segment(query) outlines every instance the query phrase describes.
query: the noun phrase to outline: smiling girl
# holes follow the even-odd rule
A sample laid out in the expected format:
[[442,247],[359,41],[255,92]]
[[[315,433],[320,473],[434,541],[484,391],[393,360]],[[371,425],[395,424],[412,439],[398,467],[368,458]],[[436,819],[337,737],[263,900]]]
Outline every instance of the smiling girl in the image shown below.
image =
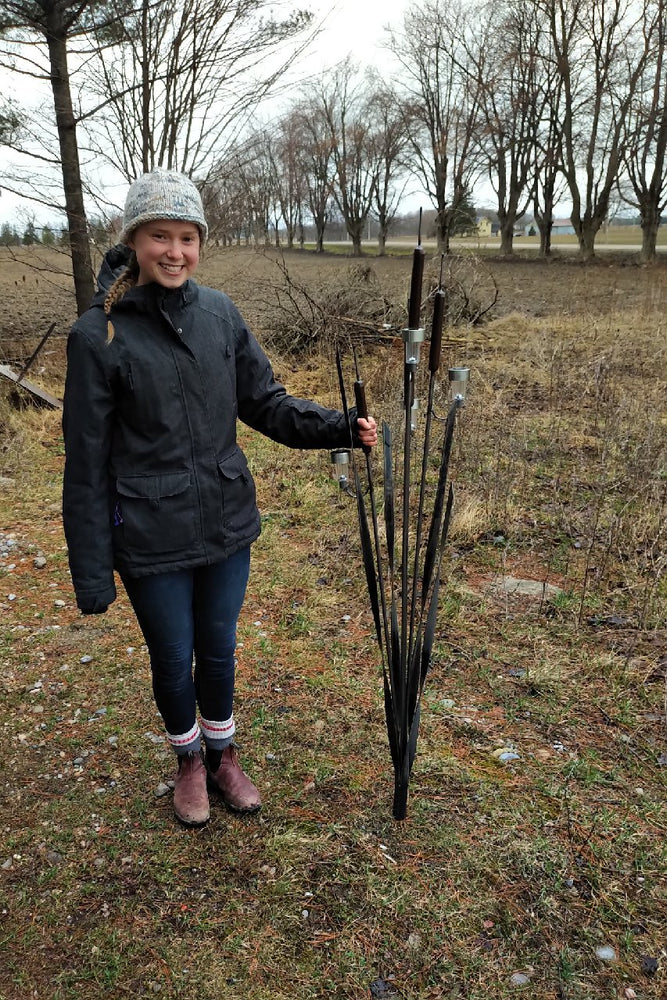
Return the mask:
[[[254,812],[261,807],[260,793],[238,763],[233,710],[236,628],[248,581],[251,545],[261,531],[253,479],[236,437],[237,419],[279,442],[294,448],[336,448],[350,445],[344,414],[289,395],[275,378],[269,360],[225,293],[197,285],[193,279],[208,231],[199,191],[189,178],[177,172],[157,170],[137,178],[128,191],[120,245],[107,252],[98,280],[100,290],[88,311],[75,323],[69,338],[63,424],[66,452],[62,511],[77,604],[84,614],[104,613],[116,596],[114,568],[120,576],[148,646],[154,697],[178,763],[174,794],[174,814],[185,825],[201,825],[210,818],[207,783],[233,811]],[[356,420],[352,412],[354,444],[373,446],[378,438],[374,419]]]

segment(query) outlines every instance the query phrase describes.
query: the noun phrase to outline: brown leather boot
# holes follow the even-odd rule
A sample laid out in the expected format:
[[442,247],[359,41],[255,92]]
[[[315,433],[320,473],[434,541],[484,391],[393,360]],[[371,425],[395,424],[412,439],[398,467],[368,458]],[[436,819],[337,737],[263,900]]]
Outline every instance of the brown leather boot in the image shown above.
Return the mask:
[[209,820],[210,812],[206,781],[206,771],[200,752],[196,751],[179,757],[179,768],[175,778],[173,804],[176,817],[184,824],[190,826],[199,826],[204,824]]
[[236,746],[230,745],[223,751],[220,765],[217,770],[208,772],[209,784],[219,792],[228,808],[239,813],[252,813],[258,811],[261,807],[261,799],[257,789],[240,767]]

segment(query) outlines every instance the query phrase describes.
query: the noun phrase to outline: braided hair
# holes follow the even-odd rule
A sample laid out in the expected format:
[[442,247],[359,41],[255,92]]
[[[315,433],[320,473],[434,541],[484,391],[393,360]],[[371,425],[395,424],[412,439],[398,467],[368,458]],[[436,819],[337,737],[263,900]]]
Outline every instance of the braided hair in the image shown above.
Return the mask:
[[136,255],[133,251],[128,261],[127,267],[125,269],[112,284],[104,300],[103,309],[108,318],[107,327],[107,344],[111,343],[115,333],[113,325],[110,318],[111,310],[116,303],[121,299],[128,290],[136,285],[139,277],[139,267]]

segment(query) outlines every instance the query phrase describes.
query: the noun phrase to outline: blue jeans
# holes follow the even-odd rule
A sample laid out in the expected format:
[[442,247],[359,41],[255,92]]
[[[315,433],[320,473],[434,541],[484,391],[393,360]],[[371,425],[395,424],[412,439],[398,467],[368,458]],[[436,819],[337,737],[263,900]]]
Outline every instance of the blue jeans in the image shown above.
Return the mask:
[[202,732],[207,746],[221,750],[230,743],[234,734],[233,704],[237,621],[244,600],[249,573],[250,551],[248,546],[223,562],[208,566],[135,578],[123,575],[123,582],[149,650],[155,701],[165,725],[169,742],[178,754],[200,750],[201,740],[195,711],[199,705]]

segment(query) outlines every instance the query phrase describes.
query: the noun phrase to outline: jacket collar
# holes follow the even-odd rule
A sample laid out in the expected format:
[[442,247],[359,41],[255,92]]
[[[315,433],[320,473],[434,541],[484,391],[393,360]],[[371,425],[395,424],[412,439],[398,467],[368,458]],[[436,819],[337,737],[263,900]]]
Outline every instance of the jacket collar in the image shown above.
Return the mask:
[[140,310],[145,311],[156,308],[162,311],[168,311],[183,307],[194,301],[197,297],[198,287],[192,279],[189,279],[177,289],[167,289],[156,282],[135,286],[128,290],[118,304],[118,306],[131,305]]

